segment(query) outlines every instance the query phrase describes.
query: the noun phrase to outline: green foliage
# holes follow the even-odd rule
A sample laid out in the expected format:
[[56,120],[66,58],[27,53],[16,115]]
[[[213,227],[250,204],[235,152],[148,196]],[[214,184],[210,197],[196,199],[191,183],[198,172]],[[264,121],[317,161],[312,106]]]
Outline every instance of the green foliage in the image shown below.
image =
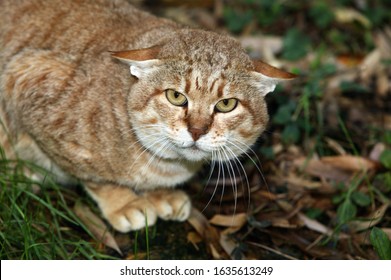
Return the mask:
[[274,154],[273,148],[271,147],[262,147],[260,148],[260,152],[266,159],[270,160],[274,159],[275,155]]
[[317,208],[309,208],[305,213],[307,217],[311,218],[312,219],[316,219],[320,217],[323,213],[323,211],[321,209]]
[[238,33],[242,31],[251,21],[253,17],[253,12],[250,10],[239,11],[235,9],[229,7],[225,7],[224,12],[224,18],[227,19],[227,26],[231,33]]
[[309,14],[311,18],[315,23],[318,28],[324,29],[329,27],[332,23],[334,19],[334,14],[329,4],[325,1],[314,1],[315,3],[310,7]]
[[391,150],[386,150],[381,154],[380,158],[380,162],[388,169],[391,169]]
[[388,237],[386,233],[380,229],[376,227],[374,227],[371,231],[370,235],[370,239],[371,243],[373,246],[380,259],[385,260],[391,260],[391,242]]
[[370,205],[371,204],[371,200],[369,196],[362,192],[356,191],[352,193],[351,198],[352,196],[352,201],[357,205],[362,207],[366,207]]
[[357,213],[357,208],[354,204],[349,196],[346,196],[346,197],[343,201],[339,206],[337,210],[337,214],[339,225],[341,225],[345,224],[355,218]]
[[303,32],[296,28],[290,28],[292,29],[288,30],[285,36],[283,41],[283,45],[282,58],[288,60],[297,60],[304,57],[306,55],[307,55],[310,48],[311,47],[310,40]]
[[282,132],[282,140],[287,144],[293,143],[297,143],[299,141],[300,137],[300,130],[297,124],[293,123],[288,124],[290,125],[285,126],[285,127]]
[[288,124],[290,123],[292,119],[292,115],[295,109],[296,105],[294,102],[289,102],[289,103],[282,105],[279,107],[276,113],[273,117],[273,122],[276,124],[283,125]]
[[340,85],[341,90],[344,92],[353,92],[358,94],[361,93],[368,93],[369,91],[369,89],[358,83],[354,82],[352,82],[342,81]]
[[349,186],[344,185],[346,184],[341,183],[336,187],[342,191],[339,195],[333,197],[332,202],[338,205],[337,212],[337,217],[338,227],[339,227],[356,218],[358,207],[368,207],[372,202],[370,197],[366,194],[362,192],[357,190],[358,186],[360,185],[363,180],[362,178],[355,178]]

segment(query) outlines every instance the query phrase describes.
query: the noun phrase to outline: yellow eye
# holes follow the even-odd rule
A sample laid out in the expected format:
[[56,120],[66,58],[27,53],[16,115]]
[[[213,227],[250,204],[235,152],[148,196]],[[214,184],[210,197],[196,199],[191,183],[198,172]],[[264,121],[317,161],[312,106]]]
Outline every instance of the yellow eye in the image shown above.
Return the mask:
[[216,104],[215,109],[218,112],[227,113],[233,111],[236,107],[238,103],[238,100],[234,98],[229,98],[231,99],[224,99],[220,101]]
[[187,103],[187,98],[182,94],[176,91],[171,89],[168,89],[164,92],[166,92],[166,97],[170,103],[176,106],[185,106]]

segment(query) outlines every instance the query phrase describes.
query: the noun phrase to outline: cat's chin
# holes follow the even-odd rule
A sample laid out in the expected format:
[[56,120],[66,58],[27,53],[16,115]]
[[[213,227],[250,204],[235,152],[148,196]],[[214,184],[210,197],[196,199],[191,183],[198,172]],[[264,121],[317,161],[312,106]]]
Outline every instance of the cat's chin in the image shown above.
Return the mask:
[[209,160],[211,157],[210,153],[206,152],[195,146],[192,147],[183,149],[182,148],[179,152],[180,155],[185,159],[189,161],[192,161],[197,162],[202,161]]

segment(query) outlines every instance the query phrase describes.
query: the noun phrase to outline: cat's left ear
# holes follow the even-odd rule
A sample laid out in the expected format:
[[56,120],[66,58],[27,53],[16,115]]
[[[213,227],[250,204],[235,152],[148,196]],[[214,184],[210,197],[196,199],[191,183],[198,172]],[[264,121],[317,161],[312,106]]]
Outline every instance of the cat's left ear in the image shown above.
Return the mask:
[[148,48],[122,51],[110,52],[112,56],[117,59],[130,65],[130,74],[140,79],[146,76],[156,69],[161,63],[161,62],[157,57],[160,51],[161,47],[159,46],[156,46]]
[[258,60],[253,60],[254,69],[253,72],[256,78],[257,85],[264,96],[268,93],[274,91],[275,87],[279,82],[293,79],[297,77],[297,75],[290,73],[274,67],[262,61]]

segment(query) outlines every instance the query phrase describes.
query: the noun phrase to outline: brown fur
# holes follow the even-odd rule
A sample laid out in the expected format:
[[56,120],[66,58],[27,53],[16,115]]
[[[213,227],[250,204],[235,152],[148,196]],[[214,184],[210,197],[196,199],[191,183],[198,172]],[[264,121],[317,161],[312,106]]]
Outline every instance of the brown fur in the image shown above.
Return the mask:
[[[278,80],[292,78],[291,75],[260,62],[252,62],[236,41],[228,37],[205,31],[185,28],[174,23],[137,10],[123,0],[50,0],[1,0],[0,5],[0,115],[4,125],[0,131],[0,141],[9,156],[33,161],[54,172],[58,181],[66,183],[75,178],[80,180],[99,205],[103,214],[116,229],[123,232],[145,227],[145,214],[150,225],[159,218],[185,221],[190,211],[190,202],[186,195],[180,191],[156,189],[173,187],[186,181],[196,172],[204,161],[235,158],[253,144],[265,127],[268,119],[264,96],[273,89]],[[236,109],[228,113],[216,113],[214,107],[218,100],[234,97],[240,101]],[[165,95],[165,89],[173,89],[185,95],[188,101],[185,107],[171,105]]]

